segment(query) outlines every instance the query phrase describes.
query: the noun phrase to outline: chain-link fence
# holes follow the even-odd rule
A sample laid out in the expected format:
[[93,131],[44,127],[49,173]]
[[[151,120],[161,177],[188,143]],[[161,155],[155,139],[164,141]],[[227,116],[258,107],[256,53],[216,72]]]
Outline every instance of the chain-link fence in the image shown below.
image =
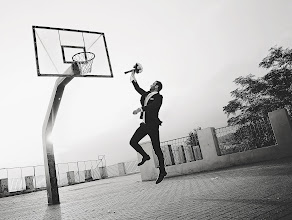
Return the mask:
[[140,171],[139,167],[136,165],[138,164],[137,160],[133,161],[124,162],[125,166],[125,170],[126,174],[130,174],[139,173]]
[[113,164],[115,165],[111,165],[106,167],[107,169],[108,178],[109,177],[114,177],[119,176],[119,171],[118,164]]
[[[58,185],[61,186],[65,186],[70,184],[70,179],[72,179],[72,183],[80,183],[92,180],[101,179],[101,174],[99,168],[102,167],[102,160],[91,160],[89,161],[83,161],[64,163],[60,163],[56,165],[56,169],[58,180]],[[70,177],[70,172],[73,176]]]
[[42,166],[27,166],[29,167],[24,167],[4,168],[0,169],[0,179],[7,179],[8,189],[9,192],[14,192],[19,191],[26,190],[26,177],[33,176],[33,183],[35,187],[40,189],[44,187],[46,187],[46,183],[44,171],[44,167]]
[[[33,189],[37,190],[42,189],[46,187],[46,180],[44,167],[42,164],[37,166],[20,167],[10,168],[4,168],[0,169],[0,180],[6,180],[8,187],[8,192],[14,192],[26,190],[28,189],[28,185],[31,184]],[[73,179],[74,179],[73,183],[79,183],[84,182],[88,180],[93,180],[101,178],[100,168],[105,167],[105,156],[103,155],[98,157],[98,160],[82,161],[75,162],[61,163],[56,164],[56,171],[58,182],[58,186],[65,186],[70,184],[69,181],[70,178],[68,178],[70,173],[74,175]]]
[[262,120],[248,123],[243,125],[237,125],[224,127],[215,129],[215,133],[217,137],[219,147],[222,156],[227,154],[239,152],[275,145],[276,141],[271,125],[268,119],[265,120]]
[[140,171],[137,165],[137,160],[133,160],[135,161],[131,161],[117,164],[111,165],[106,167],[107,171],[108,178],[109,177],[115,177],[123,175],[133,174],[135,173],[139,173]]

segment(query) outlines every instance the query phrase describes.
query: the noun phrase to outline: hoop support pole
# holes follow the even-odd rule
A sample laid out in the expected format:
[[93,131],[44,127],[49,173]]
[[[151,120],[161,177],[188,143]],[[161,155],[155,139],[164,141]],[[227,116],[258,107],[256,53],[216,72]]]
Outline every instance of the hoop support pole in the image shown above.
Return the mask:
[[59,107],[65,87],[74,77],[59,77],[56,81],[51,97],[43,125],[42,134],[43,144],[44,162],[46,181],[46,183],[48,202],[49,205],[60,204],[57,178],[56,171],[55,160],[53,146],[53,142],[51,138],[53,128]]

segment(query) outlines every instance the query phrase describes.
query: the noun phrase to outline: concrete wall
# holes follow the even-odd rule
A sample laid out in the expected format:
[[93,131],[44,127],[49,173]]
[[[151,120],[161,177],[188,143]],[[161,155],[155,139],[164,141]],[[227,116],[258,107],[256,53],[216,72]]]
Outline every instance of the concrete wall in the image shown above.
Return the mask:
[[106,167],[99,167],[99,171],[100,173],[101,179],[107,178],[108,176],[107,170]]
[[0,194],[4,194],[4,195],[8,193],[9,193],[8,184],[8,178],[3,178],[5,179],[0,179]]
[[26,176],[25,178],[26,190],[34,190],[35,189],[33,181],[34,181],[34,176]]
[[85,181],[92,181],[93,180],[91,170],[85,170]]
[[[214,128],[207,128],[202,130],[198,130],[198,135],[202,156],[202,160],[190,161],[192,158],[188,157],[186,158],[188,162],[170,166],[166,166],[167,176],[168,177],[193,173],[210,170],[213,170],[226,167],[263,161],[282,158],[292,156],[292,127],[287,113],[285,109],[280,109],[269,113],[269,116],[272,127],[277,143],[276,145],[272,146],[255,149],[221,156]],[[151,142],[142,143],[141,145],[146,152],[152,158],[140,167],[142,181],[155,180],[159,172],[157,168],[158,161],[153,149]],[[166,159],[166,164],[170,162],[167,154]],[[138,153],[138,161],[141,161],[141,157]],[[198,152],[198,149],[194,150]]]
[[71,185],[75,184],[75,172],[73,171],[69,171],[68,173],[67,171],[67,176],[68,184]]
[[[146,153],[150,156],[150,160],[145,162],[142,166],[138,167],[140,168],[141,176],[142,181],[148,180],[152,180],[156,179],[158,174],[159,174],[159,171],[156,167],[158,166],[155,164],[159,163],[156,161],[158,161],[153,149],[151,142],[146,142],[141,144],[140,144]],[[137,152],[138,160],[139,161],[143,160],[142,159],[142,156],[138,153]],[[168,149],[167,147],[166,149]],[[169,158],[168,160],[170,160]]]

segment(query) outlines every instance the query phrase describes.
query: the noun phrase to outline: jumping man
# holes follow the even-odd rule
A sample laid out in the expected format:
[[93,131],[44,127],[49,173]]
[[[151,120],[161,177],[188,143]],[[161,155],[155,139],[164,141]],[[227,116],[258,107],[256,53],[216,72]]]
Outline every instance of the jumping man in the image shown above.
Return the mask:
[[150,160],[150,156],[145,152],[138,142],[147,135],[149,135],[151,140],[154,151],[158,158],[159,162],[159,169],[160,173],[156,181],[156,184],[160,183],[168,173],[165,170],[163,153],[160,147],[159,128],[162,122],[160,120],[158,116],[160,108],[162,104],[163,96],[159,93],[162,88],[162,83],[156,80],[150,87],[150,91],[147,92],[140,88],[135,77],[135,74],[133,70],[130,79],[135,89],[141,96],[140,102],[142,106],[134,111],[133,110],[133,114],[138,114],[140,111],[140,117],[143,121],[140,126],[135,132],[130,141],[130,145],[139,153],[142,155],[142,161],[137,165],[140,166],[148,160]]

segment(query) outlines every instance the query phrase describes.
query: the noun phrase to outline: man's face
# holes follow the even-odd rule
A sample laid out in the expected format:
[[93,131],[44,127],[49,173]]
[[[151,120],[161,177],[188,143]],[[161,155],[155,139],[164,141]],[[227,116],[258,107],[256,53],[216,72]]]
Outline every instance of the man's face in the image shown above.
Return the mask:
[[155,91],[157,87],[156,82],[156,80],[150,87],[150,91]]

